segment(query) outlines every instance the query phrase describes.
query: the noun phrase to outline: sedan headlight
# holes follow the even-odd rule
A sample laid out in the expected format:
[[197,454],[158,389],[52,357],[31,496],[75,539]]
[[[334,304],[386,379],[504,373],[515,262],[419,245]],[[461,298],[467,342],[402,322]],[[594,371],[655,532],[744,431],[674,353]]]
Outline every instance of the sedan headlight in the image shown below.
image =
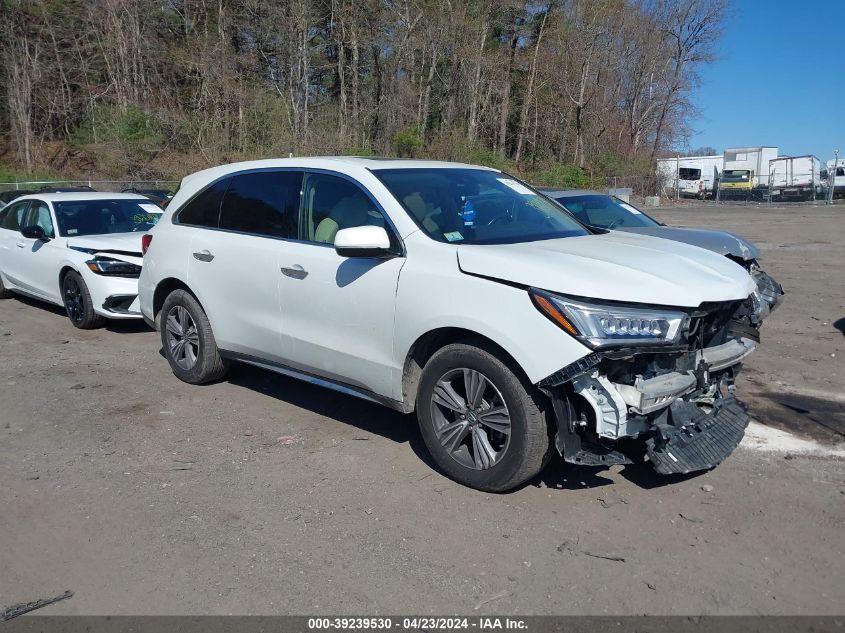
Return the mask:
[[97,258],[86,261],[86,266],[93,272],[97,274],[109,276],[136,277],[140,275],[142,268],[134,264],[120,260],[98,257]]
[[530,295],[536,307],[546,316],[564,330],[594,349],[615,346],[670,344],[678,342],[681,332],[689,317],[686,313],[667,309],[656,309],[607,305],[571,299],[531,288]]

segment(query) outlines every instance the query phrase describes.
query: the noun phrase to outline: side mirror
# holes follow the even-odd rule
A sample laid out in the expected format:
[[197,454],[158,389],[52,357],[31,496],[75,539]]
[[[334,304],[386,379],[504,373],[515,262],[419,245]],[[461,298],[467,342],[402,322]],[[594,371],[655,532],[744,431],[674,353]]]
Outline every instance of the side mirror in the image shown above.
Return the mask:
[[20,232],[25,237],[31,239],[36,239],[46,243],[51,240],[46,234],[44,230],[41,226],[35,225],[30,225],[22,228]]
[[389,235],[383,227],[366,225],[339,230],[336,234],[334,244],[336,252],[340,255],[346,257],[373,258],[387,257],[391,255],[391,245]]

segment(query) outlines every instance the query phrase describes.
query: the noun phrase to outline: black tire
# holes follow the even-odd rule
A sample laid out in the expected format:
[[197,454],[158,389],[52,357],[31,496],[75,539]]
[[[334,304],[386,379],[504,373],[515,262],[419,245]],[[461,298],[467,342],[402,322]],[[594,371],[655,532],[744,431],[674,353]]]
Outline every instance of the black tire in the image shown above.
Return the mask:
[[[546,400],[522,375],[518,368],[482,342],[468,342],[448,345],[436,352],[424,366],[417,395],[416,411],[423,438],[430,453],[441,470],[456,482],[479,490],[491,492],[504,492],[514,489],[539,474],[551,459],[553,451],[553,434]],[[504,450],[496,462],[481,469],[470,467],[458,460],[440,441],[436,430],[443,419],[435,409],[440,406],[432,401],[439,381],[462,368],[481,373],[496,390],[483,392],[501,397],[510,415],[510,435]],[[466,445],[457,450],[472,460],[471,449],[472,439],[471,434],[462,442]],[[486,429],[487,437],[491,437],[490,431]]]
[[[195,297],[185,290],[175,290],[168,295],[163,304],[160,315],[160,331],[163,350],[173,372],[180,380],[192,384],[205,384],[219,380],[227,373],[229,365],[220,355],[209,321],[203,309]],[[179,329],[185,334],[180,336]]]
[[13,292],[6,289],[4,285],[2,280],[2,276],[0,276],[0,300],[4,299],[13,298]]
[[95,313],[93,307],[93,302],[88,288],[80,274],[74,271],[69,271],[63,276],[61,284],[61,293],[67,316],[74,327],[87,330],[102,327],[106,321],[104,317]]

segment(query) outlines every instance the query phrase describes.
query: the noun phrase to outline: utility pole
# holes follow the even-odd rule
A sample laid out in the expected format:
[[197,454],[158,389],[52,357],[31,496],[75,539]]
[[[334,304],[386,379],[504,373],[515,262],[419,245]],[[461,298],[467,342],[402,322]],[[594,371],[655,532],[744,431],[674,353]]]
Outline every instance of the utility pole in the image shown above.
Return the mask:
[[676,201],[680,199],[680,195],[679,170],[680,169],[679,165],[680,155],[676,153],[676,174],[675,183],[676,197]]
[[827,204],[832,206],[833,201],[837,170],[839,166],[838,161],[839,150],[838,147],[835,151],[835,157],[833,166],[833,170],[828,170],[828,197]]

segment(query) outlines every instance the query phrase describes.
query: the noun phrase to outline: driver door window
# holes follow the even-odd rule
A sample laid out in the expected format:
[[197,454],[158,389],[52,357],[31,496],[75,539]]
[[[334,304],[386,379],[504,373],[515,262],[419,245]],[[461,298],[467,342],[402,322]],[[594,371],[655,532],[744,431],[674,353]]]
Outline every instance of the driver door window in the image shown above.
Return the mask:
[[384,217],[369,197],[355,184],[345,179],[327,174],[307,173],[304,180],[299,233],[302,241],[332,244],[338,231],[342,229],[368,225],[387,227]]
[[38,226],[43,229],[46,236],[53,239],[55,236],[52,218],[48,204],[42,201],[33,201],[28,212],[25,226]]

